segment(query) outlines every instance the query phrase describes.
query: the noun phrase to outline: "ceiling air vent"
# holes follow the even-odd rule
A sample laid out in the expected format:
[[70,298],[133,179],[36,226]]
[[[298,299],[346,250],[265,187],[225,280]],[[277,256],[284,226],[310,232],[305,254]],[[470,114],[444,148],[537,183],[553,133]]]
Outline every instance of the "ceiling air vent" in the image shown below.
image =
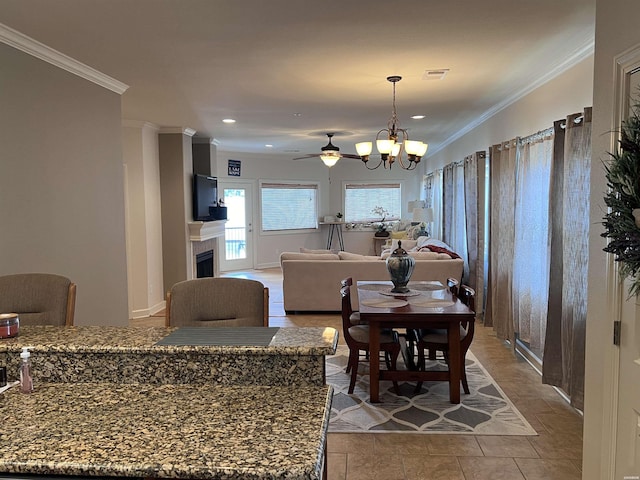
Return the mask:
[[449,71],[449,69],[439,69],[435,70],[426,70],[422,78],[424,80],[442,80],[446,76]]

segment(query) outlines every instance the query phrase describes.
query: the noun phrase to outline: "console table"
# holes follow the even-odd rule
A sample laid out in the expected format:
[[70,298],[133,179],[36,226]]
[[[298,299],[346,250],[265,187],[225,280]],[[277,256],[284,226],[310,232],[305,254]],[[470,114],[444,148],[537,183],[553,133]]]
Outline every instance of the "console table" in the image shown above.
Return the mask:
[[342,226],[345,222],[320,222],[319,225],[328,225],[329,227],[326,250],[330,250],[332,245],[334,233],[335,233],[338,240],[338,243],[341,251],[345,251],[343,238],[342,233]]

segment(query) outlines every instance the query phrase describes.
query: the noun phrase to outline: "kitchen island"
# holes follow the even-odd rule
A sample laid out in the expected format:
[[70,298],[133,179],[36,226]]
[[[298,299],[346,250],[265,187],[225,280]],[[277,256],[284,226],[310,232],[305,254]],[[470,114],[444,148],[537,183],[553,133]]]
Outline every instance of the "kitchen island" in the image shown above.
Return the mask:
[[217,328],[133,327],[82,326],[66,327],[26,326],[21,328],[18,337],[0,340],[0,365],[7,366],[9,380],[16,377],[21,347],[30,347],[35,382],[103,383],[190,384],[294,386],[325,385],[325,356],[335,353],[339,334],[334,328],[316,327],[301,328],[295,327],[269,328],[259,327]]
[[0,435],[0,474],[5,475],[26,475],[101,476],[139,478],[250,479],[321,479],[323,472],[332,390],[329,386],[286,387],[276,386],[229,386],[84,383],[47,383],[38,385],[32,394],[23,394],[15,387],[0,395],[0,416],[3,426]]

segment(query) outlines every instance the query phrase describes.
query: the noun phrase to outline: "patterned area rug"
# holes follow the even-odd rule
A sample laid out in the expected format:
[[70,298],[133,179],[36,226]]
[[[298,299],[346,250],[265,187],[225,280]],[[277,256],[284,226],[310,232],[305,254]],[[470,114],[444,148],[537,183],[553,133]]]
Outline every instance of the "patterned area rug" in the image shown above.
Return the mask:
[[[380,383],[380,404],[369,404],[369,389],[368,362],[361,360],[354,394],[348,395],[349,375],[345,373],[348,356],[348,348],[341,345],[335,355],[327,357],[327,382],[334,387],[334,393],[329,432],[374,433],[378,432],[500,435],[538,435],[471,352],[467,353],[466,371],[470,390],[469,396],[461,392],[461,403],[456,405],[449,403],[449,388],[447,382],[424,382],[419,393],[414,392],[416,384],[399,382],[401,396],[396,395],[392,383],[386,380]],[[442,360],[428,361],[427,369],[447,369]],[[398,368],[405,368],[401,356]]]

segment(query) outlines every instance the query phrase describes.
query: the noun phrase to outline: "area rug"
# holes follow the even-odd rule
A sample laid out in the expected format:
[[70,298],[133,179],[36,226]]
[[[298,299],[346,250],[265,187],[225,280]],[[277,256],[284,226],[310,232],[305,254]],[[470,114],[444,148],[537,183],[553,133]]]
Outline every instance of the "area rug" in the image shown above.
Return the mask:
[[[369,403],[369,388],[368,361],[361,361],[354,393],[348,394],[350,376],[345,371],[348,358],[348,348],[341,346],[333,356],[327,357],[326,363],[327,383],[334,387],[334,391],[329,432],[358,433],[419,433],[442,434],[511,435],[538,435],[535,431],[470,351],[467,353],[466,368],[470,394],[461,393],[461,403],[457,405],[449,403],[449,388],[447,382],[425,382],[419,392],[415,393],[415,382],[399,382],[400,395],[396,395],[391,381],[380,382],[380,404]],[[427,369],[446,369],[446,365],[442,360],[428,361]],[[398,368],[405,368],[401,356]]]

